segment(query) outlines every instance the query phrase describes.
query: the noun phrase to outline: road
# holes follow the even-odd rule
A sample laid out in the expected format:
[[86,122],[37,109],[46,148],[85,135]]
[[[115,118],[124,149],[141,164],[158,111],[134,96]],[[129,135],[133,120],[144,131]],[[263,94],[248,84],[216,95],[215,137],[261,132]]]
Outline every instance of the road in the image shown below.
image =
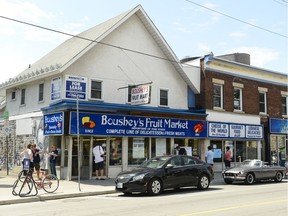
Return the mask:
[[79,198],[75,198],[59,200],[2,206],[0,208],[0,215],[26,216],[40,216],[38,215],[61,216],[93,216],[139,216],[143,215],[154,216],[190,216],[195,215],[208,216],[232,216],[258,216],[256,215],[267,216],[273,215],[282,216],[286,216],[288,212],[288,196],[287,198],[288,181],[278,183],[267,182],[251,185],[240,184],[226,185],[213,185],[206,191],[199,191],[195,188],[186,188],[179,191],[166,191],[162,194],[158,196],[138,195],[125,196],[120,193]]

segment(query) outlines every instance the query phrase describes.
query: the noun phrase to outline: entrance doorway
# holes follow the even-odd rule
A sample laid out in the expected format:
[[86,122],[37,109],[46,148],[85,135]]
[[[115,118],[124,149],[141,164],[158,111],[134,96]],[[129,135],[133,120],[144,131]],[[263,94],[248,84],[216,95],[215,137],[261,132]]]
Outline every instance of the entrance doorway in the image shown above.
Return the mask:
[[78,160],[78,142],[77,137],[73,137],[72,140],[72,179],[77,178],[78,178],[78,161],[81,161],[80,162],[80,175],[81,179],[89,179],[90,153],[90,137],[80,137],[79,142],[80,151],[79,153],[80,159]]

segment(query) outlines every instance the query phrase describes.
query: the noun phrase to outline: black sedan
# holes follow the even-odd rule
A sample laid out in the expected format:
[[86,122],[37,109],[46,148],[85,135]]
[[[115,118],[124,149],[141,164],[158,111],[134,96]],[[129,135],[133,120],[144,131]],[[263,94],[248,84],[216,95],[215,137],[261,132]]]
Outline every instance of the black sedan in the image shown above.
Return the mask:
[[156,157],[151,159],[144,162],[138,167],[131,171],[122,172],[118,174],[115,181],[116,185],[116,190],[124,193],[125,194],[130,194],[134,192],[147,193],[147,192],[151,195],[155,195],[160,194],[163,190],[172,188],[177,189],[181,187],[193,186],[197,186],[201,190],[208,189],[210,183],[214,178],[213,168],[208,164],[196,158],[190,156],[178,155],[172,156],[166,156]]

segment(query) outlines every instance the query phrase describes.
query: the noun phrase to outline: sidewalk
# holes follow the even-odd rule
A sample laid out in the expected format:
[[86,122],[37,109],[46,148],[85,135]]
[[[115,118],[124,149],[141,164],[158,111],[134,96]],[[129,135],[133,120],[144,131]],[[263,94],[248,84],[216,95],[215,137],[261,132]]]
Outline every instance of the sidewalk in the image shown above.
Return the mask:
[[[114,179],[98,180],[81,180],[79,185],[78,180],[72,181],[60,180],[59,187],[57,191],[53,193],[46,193],[43,189],[39,190],[37,196],[28,197],[24,197],[14,196],[12,193],[12,187],[17,175],[12,173],[7,176],[2,169],[0,176],[0,206],[3,205],[22,203],[42,201],[68,198],[98,195],[105,194],[115,193],[115,186]],[[215,185],[224,184],[224,182],[221,176],[221,173],[215,173],[215,179],[211,182],[211,186]],[[80,190],[78,189],[80,184]]]

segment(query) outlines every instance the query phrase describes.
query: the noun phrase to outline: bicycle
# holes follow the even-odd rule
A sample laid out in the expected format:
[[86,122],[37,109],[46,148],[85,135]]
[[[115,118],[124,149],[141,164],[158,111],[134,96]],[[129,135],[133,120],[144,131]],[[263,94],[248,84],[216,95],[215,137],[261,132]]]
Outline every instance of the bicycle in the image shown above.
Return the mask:
[[[21,197],[31,196],[35,196],[38,194],[38,190],[42,189],[42,187],[44,191],[48,193],[52,193],[56,191],[58,189],[59,185],[59,180],[56,175],[51,174],[47,174],[46,176],[46,170],[41,170],[39,173],[39,177],[41,173],[41,177],[37,180],[34,179],[33,175],[34,173],[35,176],[36,172],[31,171],[23,170],[18,174],[18,179],[14,182],[13,187],[12,194],[16,196],[17,195]],[[33,194],[32,192],[34,188],[35,192]]]

